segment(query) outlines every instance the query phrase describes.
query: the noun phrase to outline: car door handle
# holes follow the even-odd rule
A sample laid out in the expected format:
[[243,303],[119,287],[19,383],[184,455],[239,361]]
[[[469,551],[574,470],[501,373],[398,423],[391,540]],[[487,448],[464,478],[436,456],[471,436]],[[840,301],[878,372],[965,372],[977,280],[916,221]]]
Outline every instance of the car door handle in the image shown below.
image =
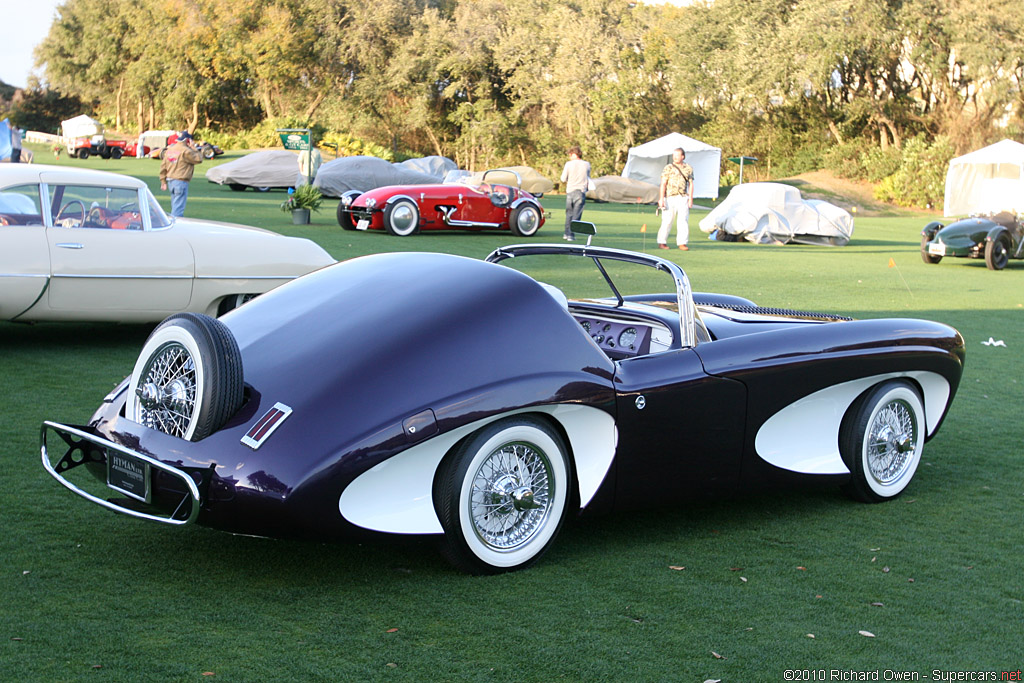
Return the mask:
[[57,243],[55,246],[59,248],[72,249],[84,249],[83,244],[79,243],[67,242],[62,243]]

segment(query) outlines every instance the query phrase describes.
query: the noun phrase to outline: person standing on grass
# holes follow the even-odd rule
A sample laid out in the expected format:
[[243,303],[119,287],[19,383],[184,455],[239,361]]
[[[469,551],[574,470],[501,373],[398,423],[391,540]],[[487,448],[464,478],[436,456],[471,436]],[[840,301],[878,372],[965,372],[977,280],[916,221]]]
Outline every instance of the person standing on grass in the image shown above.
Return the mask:
[[693,168],[685,162],[685,151],[681,148],[676,148],[673,152],[673,161],[662,170],[658,206],[662,213],[662,221],[657,238],[658,248],[669,249],[667,242],[671,231],[673,219],[677,220],[677,245],[680,250],[688,251],[688,223],[689,211],[693,204]]
[[589,162],[582,160],[582,150],[577,144],[568,149],[570,159],[564,166],[561,176],[561,182],[565,183],[566,197],[566,214],[564,239],[568,241],[575,241],[571,226],[572,221],[581,219],[585,201],[585,195],[589,187],[591,166]]
[[186,130],[180,133],[177,142],[166,149],[161,164],[159,173],[161,191],[170,188],[171,200],[171,216],[183,217],[187,200],[190,181],[193,175],[195,165],[202,163],[203,159],[201,153],[195,149],[191,133]]
[[22,131],[17,126],[12,123],[10,127],[11,143],[11,150],[10,163],[20,163],[22,151]]

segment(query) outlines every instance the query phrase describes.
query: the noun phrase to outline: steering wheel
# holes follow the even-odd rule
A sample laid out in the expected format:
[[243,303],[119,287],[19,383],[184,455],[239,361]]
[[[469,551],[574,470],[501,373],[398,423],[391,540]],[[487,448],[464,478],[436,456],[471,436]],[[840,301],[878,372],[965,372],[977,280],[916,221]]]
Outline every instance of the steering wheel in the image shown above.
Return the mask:
[[87,217],[83,222],[83,226],[92,227],[108,227],[108,225],[102,210],[98,207],[92,207],[89,211]]
[[139,213],[138,204],[137,202],[129,202],[120,206],[118,210],[123,213],[127,212],[134,213]]
[[73,199],[65,203],[58,212],[54,219],[54,222],[58,222],[72,204],[78,204],[80,208],[80,213],[79,226],[84,222],[86,215],[86,209],[84,204],[81,200]]

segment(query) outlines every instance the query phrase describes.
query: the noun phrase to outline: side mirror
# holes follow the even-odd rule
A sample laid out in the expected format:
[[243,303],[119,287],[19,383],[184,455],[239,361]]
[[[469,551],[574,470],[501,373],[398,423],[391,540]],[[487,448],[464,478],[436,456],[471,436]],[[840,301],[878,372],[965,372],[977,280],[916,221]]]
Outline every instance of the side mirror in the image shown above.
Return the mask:
[[570,228],[573,234],[587,235],[587,242],[586,246],[590,246],[592,238],[597,234],[595,223],[575,220],[570,223]]

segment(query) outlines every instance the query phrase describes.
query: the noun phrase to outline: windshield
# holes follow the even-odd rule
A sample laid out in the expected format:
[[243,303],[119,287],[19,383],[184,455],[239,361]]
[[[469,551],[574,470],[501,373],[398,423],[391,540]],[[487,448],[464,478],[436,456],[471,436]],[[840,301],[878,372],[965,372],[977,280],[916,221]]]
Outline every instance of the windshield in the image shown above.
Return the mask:
[[679,265],[654,256],[623,250],[589,246],[542,244],[528,245],[522,244],[500,248],[488,256],[486,260],[521,271],[539,281],[559,288],[569,300],[589,300],[619,308],[646,306],[657,306],[674,312],[679,323],[680,343],[683,347],[695,346],[698,342],[707,340],[707,333],[693,304],[689,280]]
[[[631,300],[643,300],[647,303],[678,313],[678,301],[675,281],[669,273],[645,265],[606,258],[597,258],[589,256],[558,254],[526,254],[503,260],[501,264],[524,273],[541,282],[557,287],[571,300],[608,300],[616,304],[620,297],[627,303]],[[653,301],[651,295],[663,295]]]
[[164,228],[171,226],[171,221],[150,191],[145,188],[143,191],[149,205],[152,228]]

